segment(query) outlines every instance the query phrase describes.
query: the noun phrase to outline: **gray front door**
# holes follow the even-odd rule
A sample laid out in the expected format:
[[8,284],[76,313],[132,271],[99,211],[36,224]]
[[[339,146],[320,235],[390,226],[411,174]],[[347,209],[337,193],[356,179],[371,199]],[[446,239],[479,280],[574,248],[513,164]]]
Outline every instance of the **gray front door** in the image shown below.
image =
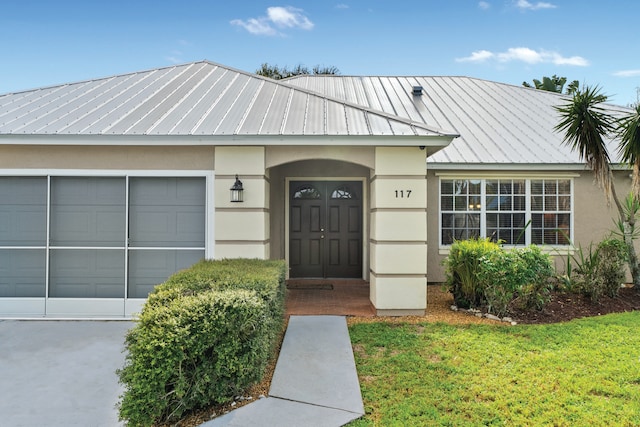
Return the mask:
[[301,278],[362,278],[362,181],[291,181],[290,186],[290,228],[289,253],[290,277]]

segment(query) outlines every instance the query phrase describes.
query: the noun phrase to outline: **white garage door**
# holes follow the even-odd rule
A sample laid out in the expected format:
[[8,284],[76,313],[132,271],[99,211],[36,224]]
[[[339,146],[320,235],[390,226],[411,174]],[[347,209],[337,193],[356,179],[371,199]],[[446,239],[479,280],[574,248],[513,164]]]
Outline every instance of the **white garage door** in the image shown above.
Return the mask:
[[127,177],[47,176],[43,177],[0,177],[0,315],[9,316],[49,315],[54,316],[122,316],[138,310],[142,302],[155,285],[162,282],[175,271],[187,267],[206,256],[207,177]]

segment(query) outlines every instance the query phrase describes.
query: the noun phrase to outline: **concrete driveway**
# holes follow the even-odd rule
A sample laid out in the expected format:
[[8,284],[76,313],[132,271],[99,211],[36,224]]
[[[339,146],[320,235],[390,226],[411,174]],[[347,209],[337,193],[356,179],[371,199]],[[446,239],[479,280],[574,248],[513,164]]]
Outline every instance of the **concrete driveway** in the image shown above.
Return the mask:
[[134,324],[128,321],[26,321],[0,320],[0,426],[41,426],[54,427],[61,426],[107,427],[120,426],[115,406],[122,391],[114,370],[122,367],[124,362],[124,335]]

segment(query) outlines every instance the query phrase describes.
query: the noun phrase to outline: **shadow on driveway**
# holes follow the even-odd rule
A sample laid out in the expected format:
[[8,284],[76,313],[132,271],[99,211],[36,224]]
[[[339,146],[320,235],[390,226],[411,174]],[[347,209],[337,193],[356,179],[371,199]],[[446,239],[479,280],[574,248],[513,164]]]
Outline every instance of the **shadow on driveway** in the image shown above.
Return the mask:
[[124,365],[124,339],[126,331],[134,325],[130,321],[28,321],[0,320],[0,412],[2,418],[0,424],[10,426],[46,426],[50,427],[75,426],[111,427],[120,425],[115,407],[122,390],[114,371]]

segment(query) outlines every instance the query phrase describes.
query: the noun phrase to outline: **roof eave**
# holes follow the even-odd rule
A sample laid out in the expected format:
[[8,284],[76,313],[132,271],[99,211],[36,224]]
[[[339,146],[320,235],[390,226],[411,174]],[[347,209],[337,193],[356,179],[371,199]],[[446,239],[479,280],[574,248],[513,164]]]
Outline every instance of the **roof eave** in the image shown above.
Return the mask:
[[96,146],[169,146],[173,145],[188,146],[230,146],[235,145],[272,146],[314,146],[318,145],[337,146],[405,146],[426,148],[429,155],[434,153],[449,145],[454,138],[449,135],[338,135],[193,135],[106,135],[102,134],[90,135],[35,134],[0,134],[0,145],[70,145],[79,146],[83,145]]

